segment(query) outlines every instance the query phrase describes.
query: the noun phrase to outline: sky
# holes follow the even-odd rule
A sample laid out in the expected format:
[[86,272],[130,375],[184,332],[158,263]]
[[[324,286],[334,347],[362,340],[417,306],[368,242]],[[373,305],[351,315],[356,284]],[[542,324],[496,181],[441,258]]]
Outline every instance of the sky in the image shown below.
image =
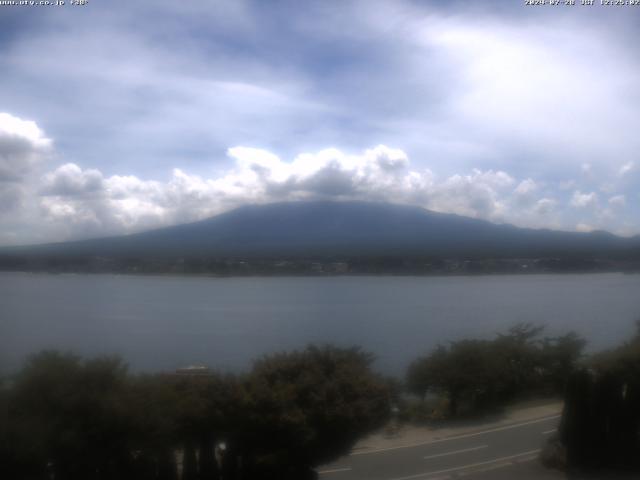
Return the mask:
[[251,1],[89,0],[86,5],[15,5],[3,0],[0,7],[0,245],[37,243],[129,233],[206,218],[248,203],[314,199],[389,201],[525,227],[585,231],[603,229],[622,235],[640,235],[640,58],[637,41],[640,6],[527,5],[517,0],[472,2],[395,0]]

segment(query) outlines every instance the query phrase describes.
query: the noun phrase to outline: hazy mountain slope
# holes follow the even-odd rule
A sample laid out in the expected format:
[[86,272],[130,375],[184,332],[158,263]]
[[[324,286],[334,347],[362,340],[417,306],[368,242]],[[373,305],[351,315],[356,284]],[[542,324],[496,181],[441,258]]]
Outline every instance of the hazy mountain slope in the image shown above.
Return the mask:
[[607,254],[613,252],[627,252],[638,248],[640,242],[637,237],[632,239],[617,237],[605,232],[582,233],[524,229],[453,215],[435,213],[416,207],[379,203],[357,202],[327,202],[295,202],[243,207],[203,221],[154,230],[132,235],[11,249],[15,253],[49,255],[136,256],[162,256],[243,255],[251,256],[346,255],[424,254],[429,255],[520,256],[586,254]]

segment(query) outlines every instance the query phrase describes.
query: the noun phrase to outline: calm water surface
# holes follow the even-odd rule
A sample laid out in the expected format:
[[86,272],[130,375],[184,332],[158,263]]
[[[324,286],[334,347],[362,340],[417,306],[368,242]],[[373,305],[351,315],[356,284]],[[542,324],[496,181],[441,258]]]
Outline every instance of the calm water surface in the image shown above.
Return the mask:
[[330,342],[342,345],[358,344],[377,355],[377,367],[385,373],[400,374],[413,358],[425,353],[437,343],[469,336],[487,338],[517,322],[527,321],[546,324],[550,335],[575,330],[589,339],[591,349],[613,346],[634,333],[634,320],[640,318],[640,275],[605,274],[460,277],[335,277],[313,278],[218,278],[0,273],[0,371],[16,369],[27,355],[45,348],[70,349],[82,354],[113,353],[122,355],[134,370],[165,370],[195,363],[205,363],[215,368],[238,371],[248,367],[252,359],[263,353],[300,347],[310,342]]

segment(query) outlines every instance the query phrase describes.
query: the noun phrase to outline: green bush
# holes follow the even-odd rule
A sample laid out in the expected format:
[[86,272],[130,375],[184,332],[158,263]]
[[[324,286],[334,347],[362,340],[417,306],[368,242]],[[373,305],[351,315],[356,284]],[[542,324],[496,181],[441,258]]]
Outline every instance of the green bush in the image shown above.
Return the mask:
[[440,345],[429,354],[416,360],[409,366],[406,376],[407,390],[423,399],[429,393],[440,394],[449,401],[449,416],[492,410],[517,397],[534,394],[561,394],[566,380],[580,359],[585,342],[574,333],[554,338],[539,338],[543,328],[527,324],[518,324],[506,333],[497,335],[493,340],[463,340],[452,342],[447,346]]
[[[252,479],[301,479],[314,476],[313,467],[347,453],[359,437],[384,423],[389,414],[390,390],[386,381],[371,371],[372,356],[355,348],[320,347],[310,346],[304,350],[270,355],[258,360],[249,374],[239,377],[209,373],[202,375],[157,374],[153,375],[130,375],[125,364],[117,358],[83,359],[75,355],[49,351],[33,356],[10,384],[0,383],[0,460],[3,476],[15,480],[116,480],[174,480],[178,478],[177,454],[181,455],[182,480],[232,479],[241,474]],[[227,447],[219,462],[214,458],[214,446],[222,441]]]

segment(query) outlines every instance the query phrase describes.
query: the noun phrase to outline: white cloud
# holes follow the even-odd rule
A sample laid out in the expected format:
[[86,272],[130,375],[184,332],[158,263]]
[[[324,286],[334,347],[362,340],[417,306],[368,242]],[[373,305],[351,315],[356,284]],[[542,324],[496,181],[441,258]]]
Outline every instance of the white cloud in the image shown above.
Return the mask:
[[347,154],[335,149],[322,150],[316,153],[302,153],[288,163],[269,151],[246,147],[233,147],[227,153],[235,162],[234,167],[217,178],[204,178],[175,168],[168,182],[144,180],[134,176],[106,176],[94,169],[81,169],[77,164],[65,164],[44,175],[40,189],[40,210],[51,226],[60,225],[65,235],[92,235],[138,231],[147,228],[201,219],[243,204],[287,200],[332,198],[339,199],[381,200],[422,205],[433,210],[503,221],[509,210],[507,203],[515,179],[505,172],[475,170],[465,175],[458,174],[439,179],[429,170],[412,170],[407,155],[401,150],[380,145],[358,154]]
[[102,173],[95,169],[83,170],[77,165],[72,163],[68,163],[59,167],[53,172],[49,173],[44,177],[42,189],[43,193],[50,195],[71,196],[89,193],[100,190],[103,186],[103,178]]
[[26,192],[23,186],[15,182],[0,182],[0,216],[16,210],[21,204]]
[[33,121],[24,120],[6,113],[0,113],[0,181],[17,181],[32,171],[36,164],[42,161],[50,150],[51,142]]
[[519,183],[514,192],[518,195],[528,195],[534,192],[539,188],[535,181],[529,178]]
[[51,140],[45,137],[42,131],[35,122],[28,120],[24,120],[5,112],[0,112],[0,135],[4,138],[10,138],[23,139],[35,149],[48,149],[51,145]]
[[[565,217],[547,184],[532,178],[518,179],[506,171],[473,169],[469,172],[440,176],[426,168],[414,168],[404,150],[379,145],[355,154],[332,148],[300,154],[287,161],[268,150],[242,146],[228,148],[227,155],[234,164],[219,175],[208,177],[175,168],[167,181],[145,179],[135,175],[106,175],[99,169],[82,167],[75,163],[65,163],[39,176],[34,175],[43,159],[51,154],[51,142],[35,123],[5,116],[4,136],[19,138],[28,147],[12,157],[14,151],[5,149],[3,153],[20,167],[10,177],[0,183],[0,213],[12,210],[15,214],[0,238],[1,242],[30,238],[52,240],[126,233],[202,219],[245,204],[308,199],[378,200],[420,205],[431,210],[532,227],[573,225],[571,215]],[[569,205],[581,208],[598,207],[598,195],[593,191],[586,193],[575,189]],[[594,208],[589,213],[598,224],[615,221],[610,209]],[[608,205],[625,206],[625,196],[620,194],[609,198]]]
[[635,166],[635,162],[629,161],[620,167],[619,172],[620,175],[625,175],[633,170]]
[[[19,17],[1,45],[0,66],[3,76],[2,105],[10,112],[34,112],[39,123],[0,113],[0,211],[3,229],[23,224],[22,231],[2,232],[2,238],[24,238],[25,231],[44,232],[47,227],[58,237],[128,231],[200,218],[244,203],[306,198],[361,198],[413,203],[442,211],[522,224],[573,228],[579,220],[616,229],[631,223],[638,231],[637,168],[640,138],[632,128],[605,128],[601,125],[638,125],[640,100],[636,92],[640,61],[633,44],[619,42],[638,28],[629,16],[607,11],[596,22],[591,15],[562,15],[542,9],[523,16],[521,6],[483,2],[462,6],[460,2],[387,1],[319,2],[298,9],[284,3],[266,8],[255,2],[178,2],[154,1],[154,22],[136,22],[149,5],[143,1],[122,10],[99,2],[84,13],[82,23],[61,8],[37,19],[37,28],[29,28]],[[617,215],[597,223],[598,210],[617,194],[626,194],[627,208],[614,209]],[[46,165],[52,144],[46,135],[56,135],[58,163]],[[381,143],[402,148],[375,147],[365,153],[364,147]],[[51,222],[39,225],[43,212]],[[82,37],[84,49],[75,48]]]
[[549,198],[542,198],[536,202],[535,207],[535,212],[540,215],[547,215],[555,209],[557,205],[557,201],[553,199]]
[[596,228],[589,224],[585,223],[578,223],[575,228],[577,232],[590,232],[596,230],[594,229]]
[[570,205],[577,208],[584,208],[592,206],[596,204],[598,198],[596,192],[584,193],[578,190],[574,192],[570,202]]
[[481,171],[476,169],[470,175],[454,175],[435,185],[426,192],[427,199],[426,206],[437,211],[452,213],[468,216],[502,221],[506,212],[506,206],[502,196],[506,189],[514,183],[514,179],[506,173],[501,171]]
[[624,195],[617,195],[609,198],[608,203],[613,206],[622,207],[626,206],[626,199]]
[[560,182],[557,186],[559,190],[571,190],[575,188],[577,184],[576,180],[571,179],[569,180],[565,180]]
[[[454,73],[455,87],[451,93],[448,112],[473,135],[483,134],[486,139],[499,140],[506,149],[524,148],[531,154],[535,151],[539,160],[557,165],[579,165],[587,175],[595,165],[605,164],[613,154],[618,158],[628,158],[639,144],[637,136],[629,128],[613,133],[602,129],[603,118],[620,125],[637,123],[638,99],[630,97],[628,88],[638,79],[636,61],[629,50],[617,50],[616,54],[610,56],[610,48],[616,40],[609,32],[595,29],[588,24],[568,22],[562,18],[548,18],[543,22],[512,22],[461,15],[448,18],[430,17],[428,28],[423,28],[420,34],[422,43],[442,55],[443,60]],[[587,54],[583,48],[580,38],[599,38]],[[556,125],[572,125],[571,129],[561,128]]]
[[50,152],[52,142],[33,121],[25,120],[6,113],[0,113],[0,215],[5,215],[16,210],[21,206],[26,194],[24,183],[37,166],[42,163]]
[[[563,212],[558,209],[558,201],[541,188],[541,183],[531,178],[520,180],[503,171],[475,169],[468,173],[440,177],[428,169],[414,169],[403,150],[379,145],[357,154],[349,154],[337,149],[326,149],[313,153],[301,153],[288,162],[268,150],[240,146],[229,148],[227,154],[234,162],[232,167],[218,176],[208,178],[175,168],[167,181],[145,179],[132,175],[107,175],[96,169],[84,169],[73,163],[66,163],[41,176],[38,184],[16,183],[17,187],[37,201],[38,214],[33,214],[27,222],[30,228],[35,224],[51,240],[126,233],[202,219],[245,204],[308,199],[378,200],[420,205],[431,210],[526,226],[560,228],[572,218],[562,219]],[[570,200],[570,206],[582,208],[599,205],[596,192],[583,193],[576,189]],[[599,208],[593,208],[591,214],[596,222],[611,222],[613,217]],[[610,197],[608,203],[613,206],[624,205],[624,195]],[[21,238],[11,231],[6,231],[1,240]],[[585,222],[580,222],[580,229],[592,228]]]

